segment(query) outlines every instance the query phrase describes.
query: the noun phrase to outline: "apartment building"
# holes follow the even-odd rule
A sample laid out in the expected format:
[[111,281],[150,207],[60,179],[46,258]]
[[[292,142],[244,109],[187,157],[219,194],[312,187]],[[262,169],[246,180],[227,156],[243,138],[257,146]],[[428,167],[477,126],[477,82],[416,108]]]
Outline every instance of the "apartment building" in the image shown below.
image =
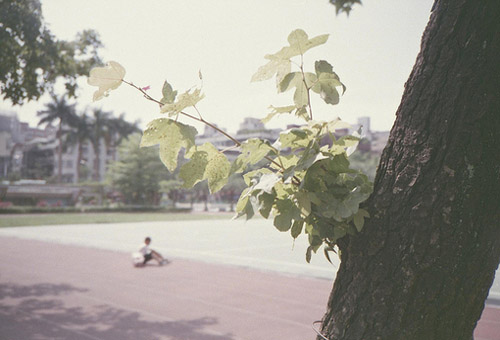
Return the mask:
[[[28,123],[20,122],[15,112],[7,111],[0,111],[0,177],[6,178],[10,173],[16,173],[25,178],[35,179],[41,177],[57,176],[59,165],[58,152],[59,142],[56,138],[57,127],[49,125],[42,129],[37,127],[30,127]],[[61,175],[61,183],[76,183],[78,179],[78,173],[80,173],[80,180],[93,180],[102,181],[105,177],[108,163],[116,158],[114,148],[107,146],[101,139],[99,151],[99,168],[96,173],[96,156],[94,148],[90,142],[86,142],[81,149],[82,153],[79,162],[78,155],[78,145],[63,145]]]

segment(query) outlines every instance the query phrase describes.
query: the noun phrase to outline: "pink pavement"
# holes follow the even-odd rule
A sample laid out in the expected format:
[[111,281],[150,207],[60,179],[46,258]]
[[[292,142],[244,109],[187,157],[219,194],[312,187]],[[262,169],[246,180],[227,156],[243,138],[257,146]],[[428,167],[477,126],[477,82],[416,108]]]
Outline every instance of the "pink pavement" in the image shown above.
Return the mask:
[[[312,323],[323,316],[332,283],[326,280],[285,275],[233,266],[213,264],[172,258],[172,263],[162,267],[152,264],[142,268],[134,268],[129,254],[119,252],[6,237],[0,237],[0,340],[66,339],[121,340],[262,340],[277,339],[296,340],[315,339]],[[500,340],[500,309],[490,306],[485,309],[476,331],[475,340]]]

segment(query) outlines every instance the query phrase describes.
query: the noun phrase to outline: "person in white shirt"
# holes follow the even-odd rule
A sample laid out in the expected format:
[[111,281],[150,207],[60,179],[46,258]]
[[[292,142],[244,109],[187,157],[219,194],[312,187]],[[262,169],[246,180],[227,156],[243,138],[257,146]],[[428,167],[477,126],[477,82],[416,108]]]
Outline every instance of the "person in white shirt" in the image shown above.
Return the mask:
[[167,260],[163,258],[163,256],[154,250],[150,249],[149,246],[151,242],[151,238],[150,237],[146,237],[144,241],[144,245],[140,247],[139,251],[143,256],[144,258],[143,265],[147,265],[145,264],[152,259],[155,259],[158,263],[160,265],[167,263]]

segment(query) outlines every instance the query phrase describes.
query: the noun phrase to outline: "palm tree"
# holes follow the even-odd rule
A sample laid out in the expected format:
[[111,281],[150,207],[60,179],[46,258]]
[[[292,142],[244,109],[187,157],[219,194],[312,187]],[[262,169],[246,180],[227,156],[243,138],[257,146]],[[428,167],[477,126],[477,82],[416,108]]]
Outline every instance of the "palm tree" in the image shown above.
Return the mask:
[[54,94],[51,97],[53,100],[45,105],[45,110],[37,111],[37,116],[41,117],[38,125],[46,124],[47,125],[51,125],[57,121],[58,127],[56,135],[58,142],[57,153],[58,159],[57,182],[61,182],[62,168],[62,137],[64,133],[63,128],[69,121],[75,113],[75,104],[68,104],[65,94],[59,97]]
[[110,134],[110,142],[113,149],[113,161],[117,160],[116,159],[116,147],[125,139],[130,135],[134,133],[137,133],[141,131],[138,126],[139,122],[135,121],[134,123],[130,123],[125,120],[124,113],[123,113],[117,118],[111,118],[108,125]]
[[77,158],[76,181],[77,183],[81,180],[81,167],[83,150],[83,146],[87,141],[91,141],[92,135],[92,123],[90,118],[85,111],[80,115],[73,115],[68,123],[72,129],[72,133],[67,134],[65,144],[70,145],[77,145]]
[[93,177],[95,181],[100,181],[100,150],[101,140],[103,140],[106,146],[110,146],[110,141],[111,135],[110,131],[111,119],[111,113],[103,111],[102,109],[97,108],[93,110],[93,120],[91,124],[91,138],[90,140],[92,144],[95,156],[94,162],[94,166]]

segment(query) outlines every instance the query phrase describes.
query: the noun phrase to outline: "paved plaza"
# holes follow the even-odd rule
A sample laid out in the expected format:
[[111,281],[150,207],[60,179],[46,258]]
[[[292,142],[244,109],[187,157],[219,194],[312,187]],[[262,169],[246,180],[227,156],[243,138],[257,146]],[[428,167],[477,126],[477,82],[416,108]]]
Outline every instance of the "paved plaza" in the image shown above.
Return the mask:
[[[311,323],[322,318],[337,266],[331,264],[318,252],[310,265],[305,262],[306,237],[300,238],[294,243],[289,234],[277,232],[267,220],[257,219],[248,222],[225,220],[160,222],[5,228],[0,230],[0,256],[5,259],[0,266],[0,339],[13,340],[93,339],[106,340],[257,340],[280,339],[295,340],[316,339]],[[145,236],[153,237],[152,247],[173,261],[162,268],[153,263],[145,268],[133,268],[130,253],[137,250]],[[475,334],[475,340],[500,340],[500,308],[491,302],[485,310]],[[493,295],[500,291],[495,285]]]
[[338,266],[338,259],[334,256],[330,257],[334,265],[328,262],[322,253],[318,252],[309,265],[305,260],[308,239],[303,235],[294,242],[289,233],[281,233],[274,228],[271,221],[263,219],[243,220],[222,219],[218,220],[152,222],[105,224],[91,224],[26,227],[0,229],[0,236],[11,236],[60,244],[75,245],[130,253],[137,250],[147,235],[152,238],[152,247],[168,257],[190,259],[212,263],[227,264],[304,276],[333,280]]

